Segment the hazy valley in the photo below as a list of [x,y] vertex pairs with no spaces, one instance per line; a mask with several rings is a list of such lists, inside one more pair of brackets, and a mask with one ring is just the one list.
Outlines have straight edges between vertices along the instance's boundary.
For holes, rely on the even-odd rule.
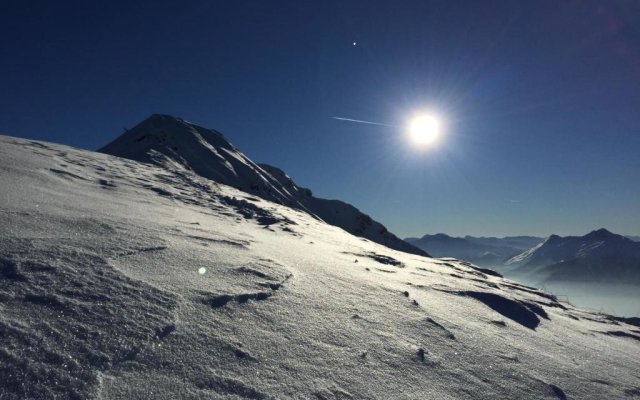
[[444,234],[426,235],[421,238],[410,238],[404,239],[437,257],[448,256],[466,260],[478,265],[494,269],[510,279],[545,290],[584,307],[613,314],[636,317],[640,315],[640,293],[637,289],[640,284],[640,242],[624,236],[615,234],[601,227],[583,236],[573,236],[561,237],[553,234],[547,238],[528,237],[478,238],[467,236],[463,238],[450,237]]

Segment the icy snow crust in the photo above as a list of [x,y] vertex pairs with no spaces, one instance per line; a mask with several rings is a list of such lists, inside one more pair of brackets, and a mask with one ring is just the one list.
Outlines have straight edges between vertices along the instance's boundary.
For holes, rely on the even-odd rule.
[[640,329],[636,322],[583,311],[557,301],[554,297],[487,273],[453,259],[433,259],[392,250],[315,219],[305,212],[270,202],[177,168],[170,169],[58,145],[0,136],[0,399],[138,399],[260,399],[283,398],[312,399],[493,399],[497,398],[600,399],[640,397]]

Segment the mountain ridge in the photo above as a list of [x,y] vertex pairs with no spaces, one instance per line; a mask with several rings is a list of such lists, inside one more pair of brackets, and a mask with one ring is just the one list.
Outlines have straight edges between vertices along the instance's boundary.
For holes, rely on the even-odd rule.
[[348,232],[394,249],[424,256],[429,256],[427,252],[400,239],[380,223],[350,204],[337,200],[327,200],[314,197],[309,189],[298,187],[290,177],[279,168],[253,162],[237,148],[220,132],[194,124],[183,119],[165,114],[154,114],[98,150],[103,153],[162,166],[169,169],[188,170],[208,179],[231,186],[264,199],[288,206],[308,213]]
[[466,260],[484,267],[493,267],[516,255],[543,239],[531,236],[510,236],[502,238],[490,237],[473,237],[468,235],[464,237],[453,237],[443,233],[438,233],[431,235],[427,234],[419,238],[405,238],[406,241],[419,247],[436,257],[453,257]]
[[514,276],[521,275],[530,279],[536,279],[543,283],[560,280],[571,281],[592,281],[625,283],[630,282],[640,282],[640,244],[622,235],[615,234],[604,228],[592,231],[582,236],[565,236],[551,235],[544,241],[538,245],[506,261],[505,265],[511,268],[510,275]]
[[538,246],[507,260],[506,265],[531,266],[538,266],[544,264],[548,264],[548,260],[559,262],[565,259],[578,258],[582,258],[598,256],[602,249],[595,250],[603,245],[616,248],[606,250],[608,254],[622,250],[630,250],[640,256],[640,245],[628,238],[622,235],[615,234],[604,228],[599,228],[588,233],[582,236],[561,236],[553,234],[548,237]]

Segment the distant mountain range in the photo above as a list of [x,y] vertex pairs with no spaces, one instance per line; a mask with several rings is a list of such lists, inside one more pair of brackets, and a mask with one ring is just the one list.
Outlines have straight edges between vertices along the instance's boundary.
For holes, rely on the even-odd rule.
[[309,189],[298,187],[288,175],[280,169],[264,164],[256,164],[228,141],[220,132],[199,126],[179,118],[167,115],[154,114],[97,151],[104,153],[146,163],[155,164],[174,171],[192,171],[201,176],[236,188],[264,199],[288,206],[309,214],[318,219],[343,229],[348,232],[396,250],[419,255],[428,256],[426,252],[400,239],[379,223],[350,204],[337,200],[328,200],[314,197]]
[[420,238],[405,238],[406,241],[428,252],[435,257],[453,257],[471,262],[477,265],[485,267],[494,267],[502,264],[509,259],[517,255],[543,241],[543,238],[531,236],[517,236],[500,238],[494,237],[474,237],[470,236],[460,237],[452,237],[442,233],[431,235],[425,235]]
[[554,282],[596,282],[619,283],[640,283],[640,242],[611,232],[603,228],[591,232],[583,236],[571,236],[563,237],[552,235],[545,239],[528,236],[497,238],[478,238],[467,236],[463,238],[450,237],[444,234],[426,235],[421,238],[407,238],[406,241],[423,249],[436,257],[453,257],[469,261],[480,266],[493,268],[511,278],[540,286]]
[[624,283],[640,283],[640,243],[602,228],[591,232],[583,236],[573,236],[561,237],[557,235],[551,235],[545,241],[518,255],[506,261],[504,265],[509,268],[509,275],[518,276],[543,283],[557,281],[590,281]]

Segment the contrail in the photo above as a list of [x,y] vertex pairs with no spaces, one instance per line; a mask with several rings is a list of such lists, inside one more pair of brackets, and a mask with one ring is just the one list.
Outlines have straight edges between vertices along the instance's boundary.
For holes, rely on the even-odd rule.
[[393,125],[368,121],[353,119],[349,118],[339,117],[333,116],[332,119],[343,121],[358,123],[374,125],[382,126],[393,127]]

